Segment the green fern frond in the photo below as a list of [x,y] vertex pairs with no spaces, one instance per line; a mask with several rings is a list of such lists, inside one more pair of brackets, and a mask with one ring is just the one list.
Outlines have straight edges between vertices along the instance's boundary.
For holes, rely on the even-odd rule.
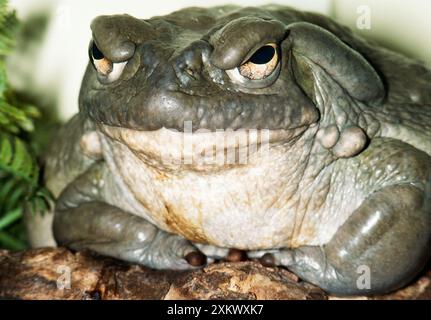
[[14,176],[22,179],[34,186],[37,186],[39,171],[38,165],[32,154],[28,150],[23,141],[16,137],[12,137],[6,134],[0,134],[0,170],[7,172]]
[[27,246],[25,242],[17,238],[12,236],[8,233],[3,231],[0,231],[0,244],[2,244],[2,247],[12,250],[22,250],[26,248]]
[[8,83],[6,67],[6,57],[11,51],[15,43],[14,38],[18,23],[15,13],[8,10],[8,4],[6,0],[0,0],[0,248],[6,248],[16,250],[25,248],[22,218],[24,210],[30,210],[34,212],[43,212],[47,210],[52,202],[52,197],[48,191],[39,184],[39,166],[33,151],[30,146],[31,133],[34,128],[34,120],[40,116],[40,112],[36,107],[24,103],[17,98]]
[[15,209],[11,211],[6,213],[0,220],[0,230],[1,230],[7,227],[22,217],[22,208],[15,208]]
[[8,49],[8,53],[12,49],[14,40],[13,33],[15,32],[18,25],[18,21],[15,12],[8,9],[8,0],[0,0],[0,31],[1,29],[0,39],[6,39],[8,40],[1,44]]

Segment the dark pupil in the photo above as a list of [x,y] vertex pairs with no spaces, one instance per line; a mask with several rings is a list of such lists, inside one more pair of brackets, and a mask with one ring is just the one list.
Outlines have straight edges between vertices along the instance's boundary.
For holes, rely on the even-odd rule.
[[94,59],[99,60],[103,59],[104,57],[103,53],[101,52],[95,43],[96,42],[93,42],[91,50],[92,56]]
[[274,56],[275,52],[275,48],[271,46],[267,45],[262,47],[253,54],[249,60],[251,62],[255,64],[265,64],[269,62]]

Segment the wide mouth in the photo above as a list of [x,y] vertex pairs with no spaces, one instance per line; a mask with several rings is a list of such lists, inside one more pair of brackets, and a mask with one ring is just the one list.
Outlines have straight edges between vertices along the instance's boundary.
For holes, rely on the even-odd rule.
[[229,166],[249,164],[253,159],[265,157],[270,148],[292,141],[303,133],[309,126],[304,126],[288,130],[280,129],[276,130],[264,129],[222,129],[211,131],[202,129],[192,132],[192,123],[185,123],[183,132],[163,127],[157,130],[142,131],[99,124],[99,130],[116,143],[125,146],[141,159],[158,165],[169,166],[185,166],[197,168]]

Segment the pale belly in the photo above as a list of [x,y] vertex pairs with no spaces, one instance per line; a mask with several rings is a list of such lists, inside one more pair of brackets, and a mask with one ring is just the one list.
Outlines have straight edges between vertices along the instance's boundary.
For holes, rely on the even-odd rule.
[[119,177],[125,184],[136,200],[135,205],[125,204],[127,210],[148,220],[164,230],[181,235],[194,242],[204,243],[219,246],[252,250],[325,244],[330,239],[347,216],[341,212],[335,214],[321,205],[319,209],[313,210],[313,204],[297,191],[301,182],[294,176],[298,173],[288,164],[301,159],[287,159],[282,147],[274,148],[245,165],[207,172],[200,170],[165,170],[137,154],[121,143],[106,139],[104,145],[107,161],[112,172],[120,172]]

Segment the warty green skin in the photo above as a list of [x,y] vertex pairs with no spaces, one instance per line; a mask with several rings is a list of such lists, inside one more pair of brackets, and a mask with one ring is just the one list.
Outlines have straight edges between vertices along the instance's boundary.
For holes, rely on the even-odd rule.
[[[192,269],[183,256],[199,249],[207,255],[208,261],[225,256],[229,248],[245,249],[252,258],[271,253],[275,263],[287,267],[300,277],[336,294],[373,294],[387,292],[404,286],[420,272],[430,256],[431,211],[431,72],[421,64],[365,40],[326,17],[281,6],[246,8],[228,6],[208,9],[188,8],[166,16],[143,20],[124,15],[99,17],[92,22],[93,38],[106,58],[114,62],[128,61],[119,80],[109,84],[89,63],[81,88],[79,114],[63,127],[46,158],[45,182],[57,198],[54,214],[47,214],[43,220],[29,221],[30,237],[35,245],[53,244],[49,229],[53,219],[55,243],[77,249],[91,249],[103,254],[161,269]],[[213,168],[181,167],[173,168],[164,165],[139,142],[151,142],[147,135],[161,128],[183,130],[183,121],[193,121],[193,129],[259,129],[284,130],[288,138],[270,144],[268,157],[250,156],[249,166]],[[258,86],[233,82],[226,73],[248,59],[261,45],[278,42],[281,62],[280,75]],[[370,271],[370,287],[357,286],[363,265]],[[203,217],[198,223],[193,214],[202,205]],[[179,212],[178,204],[187,204],[185,212]],[[205,192],[193,189],[193,184],[203,186]],[[267,213],[277,204],[278,213]],[[249,202],[242,199],[250,194],[254,195]],[[166,222],[173,217],[177,219],[173,225]],[[220,198],[213,202],[216,192]]]

